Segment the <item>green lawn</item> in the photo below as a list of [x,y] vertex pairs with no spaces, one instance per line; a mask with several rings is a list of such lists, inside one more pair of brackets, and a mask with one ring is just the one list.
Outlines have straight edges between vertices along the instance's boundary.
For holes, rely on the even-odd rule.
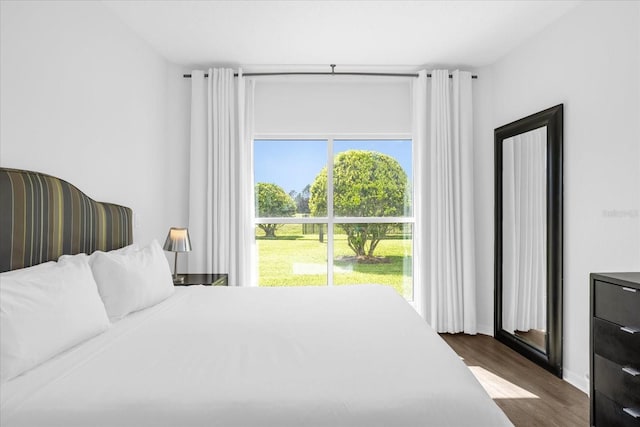
[[[327,251],[326,234],[324,242],[320,242],[318,234],[302,234],[302,224],[287,224],[277,231],[275,239],[266,239],[262,230],[256,228],[256,234],[258,250],[259,280],[260,286],[288,286],[327,285],[326,267],[327,263]],[[412,299],[412,275],[411,268],[412,240],[401,235],[392,235],[379,243],[374,255],[386,258],[390,262],[375,264],[364,264],[340,261],[341,257],[353,255],[343,234],[336,234],[334,253],[334,285],[351,284],[382,284],[391,286],[408,299]]]

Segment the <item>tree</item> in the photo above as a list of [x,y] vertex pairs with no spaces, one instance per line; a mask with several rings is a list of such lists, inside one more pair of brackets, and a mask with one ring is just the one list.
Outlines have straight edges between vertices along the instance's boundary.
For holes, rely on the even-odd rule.
[[[400,164],[392,157],[378,152],[361,150],[350,150],[336,155],[334,161],[334,215],[353,217],[398,217],[403,215],[410,202],[407,187],[407,176]],[[359,223],[355,224],[338,224],[345,231],[349,247],[354,251],[358,260],[367,261],[374,259],[374,252],[377,246],[394,224]],[[327,216],[327,170],[325,166],[317,176],[312,185],[309,205],[312,216]]]
[[310,214],[309,206],[310,190],[311,185],[309,183],[300,193],[296,193],[293,197],[296,204],[297,212],[299,213]]
[[302,191],[298,193],[298,191],[292,190],[287,194],[293,199],[296,206],[296,212],[302,214],[310,214],[309,206],[310,190],[311,185],[307,184]]
[[[258,212],[258,217],[288,217],[293,216],[296,212],[296,207],[292,198],[278,185],[270,183],[256,183],[256,193]],[[266,237],[276,238],[275,231],[284,224],[257,224],[265,233]]]

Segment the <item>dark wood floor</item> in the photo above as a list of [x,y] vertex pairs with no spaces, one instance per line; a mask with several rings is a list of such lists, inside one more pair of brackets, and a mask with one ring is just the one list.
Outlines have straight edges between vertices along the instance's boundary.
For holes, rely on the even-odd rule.
[[589,401],[587,395],[566,382],[558,378],[491,337],[485,335],[441,334],[443,338],[466,363],[483,386],[516,427],[529,426],[585,427],[589,425]]

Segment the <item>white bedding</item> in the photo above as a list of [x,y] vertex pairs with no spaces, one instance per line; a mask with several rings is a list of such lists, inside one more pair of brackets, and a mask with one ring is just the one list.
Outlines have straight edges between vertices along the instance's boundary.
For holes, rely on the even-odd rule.
[[330,288],[239,288],[194,286],[178,288],[175,294],[156,306],[128,316],[101,335],[2,385],[0,392],[0,423],[3,427],[22,426],[157,426],[477,426],[497,426],[512,425],[452,350],[392,289],[379,286],[345,286]]

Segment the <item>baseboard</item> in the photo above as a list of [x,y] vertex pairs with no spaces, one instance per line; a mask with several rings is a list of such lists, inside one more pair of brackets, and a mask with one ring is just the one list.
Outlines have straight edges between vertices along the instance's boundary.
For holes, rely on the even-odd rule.
[[567,382],[580,390],[588,395],[589,393],[589,382],[584,376],[568,370],[563,368],[563,380]]

